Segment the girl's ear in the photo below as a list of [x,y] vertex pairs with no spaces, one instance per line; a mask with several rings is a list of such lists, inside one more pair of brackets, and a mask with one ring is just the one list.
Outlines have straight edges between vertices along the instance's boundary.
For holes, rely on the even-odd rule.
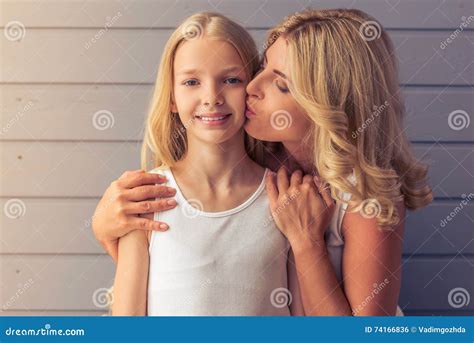
[[171,112],[175,112],[176,113],[178,112],[177,107],[174,103],[175,102],[172,102],[171,107]]
[[171,112],[175,112],[176,113],[178,112],[176,104],[174,100],[174,96],[171,100]]

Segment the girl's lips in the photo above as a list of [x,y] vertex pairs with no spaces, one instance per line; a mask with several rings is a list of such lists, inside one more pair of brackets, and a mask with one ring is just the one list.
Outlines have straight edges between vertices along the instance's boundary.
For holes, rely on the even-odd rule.
[[231,115],[232,114],[219,115],[221,114],[215,115],[215,114],[211,116],[204,116],[206,115],[200,116],[196,116],[195,119],[204,125],[209,126],[219,126],[225,124],[229,119]]

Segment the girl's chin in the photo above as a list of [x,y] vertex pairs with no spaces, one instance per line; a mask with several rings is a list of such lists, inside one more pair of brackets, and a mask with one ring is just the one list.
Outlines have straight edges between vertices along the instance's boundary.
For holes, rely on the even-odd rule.
[[209,144],[224,144],[230,142],[235,142],[235,140],[239,141],[242,137],[242,132],[243,128],[242,125],[227,125],[229,126],[218,127],[214,127],[210,128],[206,127],[193,128],[192,131],[188,129],[188,140],[190,139],[208,143]]

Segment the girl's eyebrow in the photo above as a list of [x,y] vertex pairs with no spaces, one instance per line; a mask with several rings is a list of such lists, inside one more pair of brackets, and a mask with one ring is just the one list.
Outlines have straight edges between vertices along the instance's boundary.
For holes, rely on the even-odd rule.
[[223,73],[234,72],[238,72],[245,71],[245,68],[243,66],[235,65],[234,66],[230,66],[225,68],[220,71]]
[[[235,65],[234,66],[230,66],[222,69],[221,71],[220,69],[220,73],[223,74],[230,72],[238,72],[245,71],[245,69],[243,66]],[[193,69],[185,69],[177,72],[177,75],[182,75],[197,74],[202,73],[202,70],[195,68],[191,68]]]

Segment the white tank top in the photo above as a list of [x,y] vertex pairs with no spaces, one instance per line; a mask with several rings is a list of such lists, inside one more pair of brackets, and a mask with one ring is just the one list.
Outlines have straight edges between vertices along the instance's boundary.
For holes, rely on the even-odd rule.
[[154,213],[154,219],[166,222],[171,228],[165,232],[152,232],[149,248],[150,262],[149,266],[147,311],[149,316],[265,316],[290,316],[289,305],[287,260],[290,245],[288,241],[275,225],[269,210],[269,200],[265,189],[264,178],[256,191],[242,204],[232,209],[220,212],[204,212],[190,205],[194,201],[185,199],[170,169],[156,168],[149,172],[163,174],[168,178],[167,185],[176,189],[176,199],[179,205],[172,210]]

